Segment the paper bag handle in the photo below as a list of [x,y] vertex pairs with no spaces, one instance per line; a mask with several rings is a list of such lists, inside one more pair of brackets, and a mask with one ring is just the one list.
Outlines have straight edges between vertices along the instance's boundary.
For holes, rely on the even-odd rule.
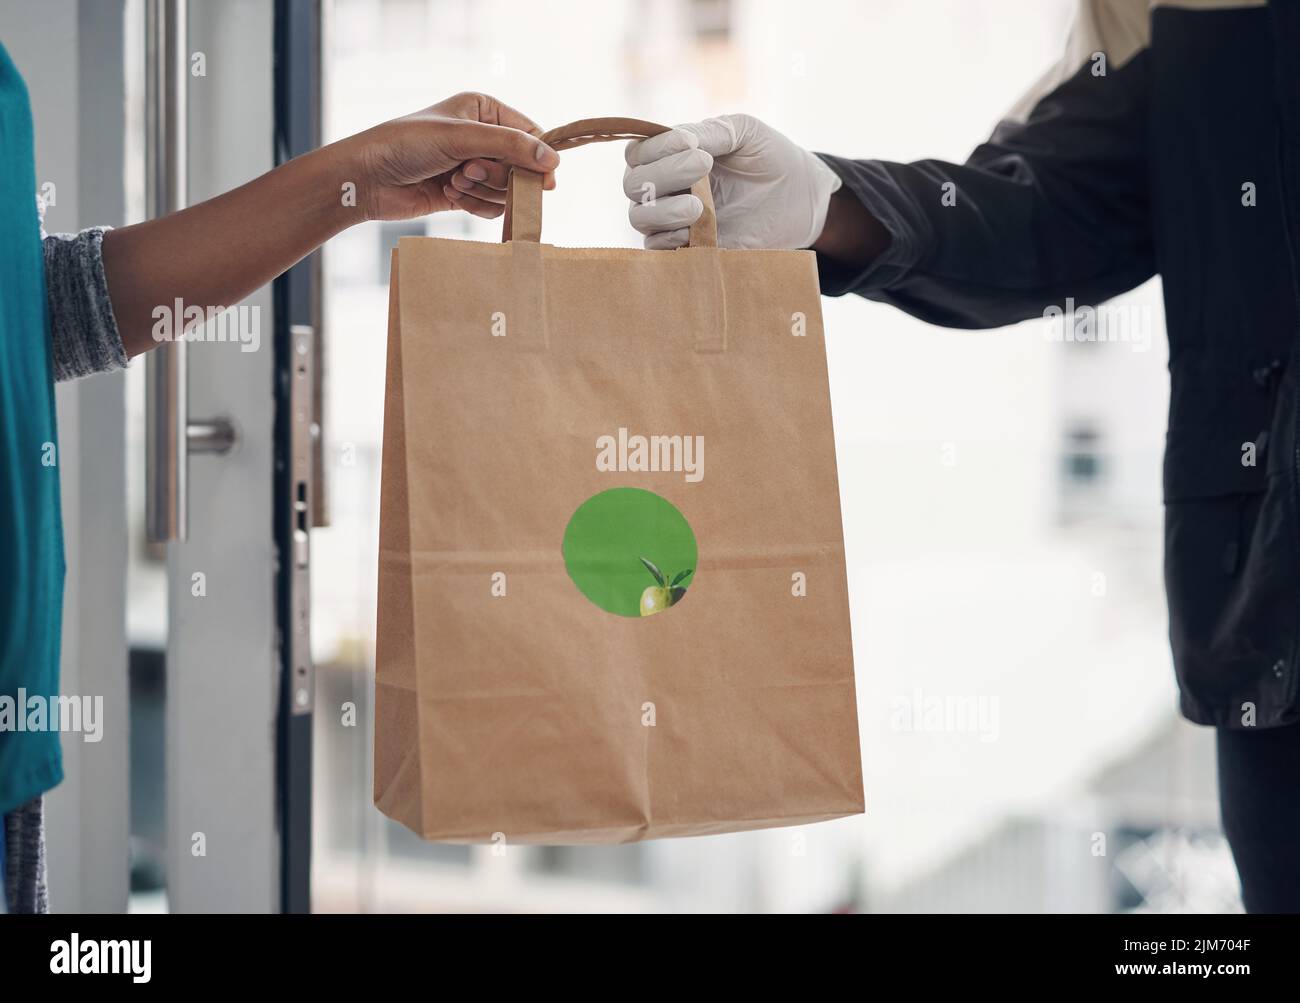
[[[604,117],[574,121],[544,133],[540,138],[555,150],[560,151],[592,143],[653,137],[667,131],[670,127],[638,119],[618,117]],[[542,175],[515,167],[511,172],[503,221],[503,241],[540,241],[542,217]],[[704,177],[690,189],[703,203],[703,213],[690,228],[688,247],[717,247],[716,215],[708,178]]]

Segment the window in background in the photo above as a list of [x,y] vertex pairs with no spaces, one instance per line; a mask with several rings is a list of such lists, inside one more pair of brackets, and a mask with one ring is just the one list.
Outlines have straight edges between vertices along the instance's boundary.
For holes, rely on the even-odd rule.
[[732,22],[732,0],[692,0],[691,7],[692,21],[695,35],[701,39],[724,40],[730,35]]
[[1066,435],[1065,472],[1068,481],[1083,485],[1096,483],[1102,477],[1102,461],[1100,457],[1100,434],[1087,421],[1075,421],[1068,426]]
[[422,220],[411,221],[387,221],[380,224],[376,276],[381,284],[385,285],[389,282],[392,253],[402,237],[427,235],[426,223]]

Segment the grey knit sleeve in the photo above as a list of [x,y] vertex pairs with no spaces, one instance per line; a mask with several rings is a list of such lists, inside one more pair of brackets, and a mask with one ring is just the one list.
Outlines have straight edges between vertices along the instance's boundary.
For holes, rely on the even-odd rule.
[[43,242],[48,309],[51,329],[53,367],[56,382],[125,368],[128,360],[111,306],[102,259],[102,241],[106,228],[96,227],[73,234],[46,235]]

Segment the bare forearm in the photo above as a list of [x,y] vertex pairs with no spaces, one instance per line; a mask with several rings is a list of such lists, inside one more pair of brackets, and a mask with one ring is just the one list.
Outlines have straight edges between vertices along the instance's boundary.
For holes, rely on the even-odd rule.
[[811,248],[840,263],[851,266],[865,268],[889,247],[891,237],[882,223],[867,209],[845,184],[832,195],[823,232]]
[[343,206],[342,184],[355,178],[342,143],[302,156],[232,191],[172,215],[110,232],[103,239],[104,270],[115,317],[128,355],[136,356],[158,345],[153,335],[158,306],[171,310],[177,298],[188,308],[233,306],[362,216],[360,208]]

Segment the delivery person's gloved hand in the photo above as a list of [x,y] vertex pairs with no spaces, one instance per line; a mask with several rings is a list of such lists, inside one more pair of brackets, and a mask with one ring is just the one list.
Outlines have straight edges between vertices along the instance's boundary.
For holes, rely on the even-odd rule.
[[702,214],[702,202],[688,191],[694,183],[708,174],[717,215],[719,243],[723,247],[796,249],[811,247],[823,231],[832,195],[840,188],[841,179],[819,158],[752,116],[735,114],[682,125],[656,137],[630,142],[626,149],[625,193],[633,202],[628,214],[633,227],[645,235],[645,246],[650,249],[676,248],[687,243],[689,226]]

